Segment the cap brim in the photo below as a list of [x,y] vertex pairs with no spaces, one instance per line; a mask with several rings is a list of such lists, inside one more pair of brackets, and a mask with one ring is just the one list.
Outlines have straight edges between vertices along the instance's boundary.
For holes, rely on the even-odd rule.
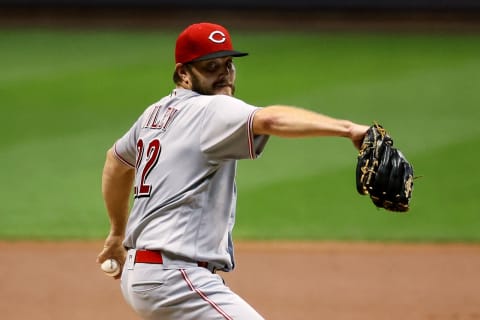
[[247,53],[236,51],[219,51],[206,55],[202,56],[191,61],[190,62],[204,61],[205,60],[223,57],[230,56],[235,57],[239,57],[246,56],[249,54]]

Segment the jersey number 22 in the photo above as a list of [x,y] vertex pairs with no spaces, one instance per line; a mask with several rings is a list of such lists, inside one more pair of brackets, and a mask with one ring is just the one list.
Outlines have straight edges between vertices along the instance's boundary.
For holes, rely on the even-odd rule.
[[[134,188],[134,194],[135,198],[144,197],[148,197],[151,195],[152,185],[145,183],[148,176],[157,163],[160,155],[161,148],[160,141],[157,139],[152,140],[145,149],[144,141],[140,138],[137,143],[137,151],[136,168],[137,174],[141,173],[140,179],[138,183]],[[143,159],[145,154],[145,160]]]

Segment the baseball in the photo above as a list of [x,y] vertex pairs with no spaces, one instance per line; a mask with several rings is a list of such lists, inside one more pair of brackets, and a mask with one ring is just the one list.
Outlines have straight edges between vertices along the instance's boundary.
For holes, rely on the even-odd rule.
[[118,262],[114,259],[107,259],[101,264],[101,268],[108,276],[112,276],[113,277],[119,274],[120,272],[120,266]]

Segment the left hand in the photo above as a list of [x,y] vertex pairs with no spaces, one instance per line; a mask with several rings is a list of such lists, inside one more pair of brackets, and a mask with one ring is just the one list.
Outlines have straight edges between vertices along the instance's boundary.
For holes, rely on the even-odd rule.
[[352,124],[351,128],[350,129],[350,138],[355,147],[359,150],[361,146],[366,133],[369,128],[369,126],[362,125],[356,124]]

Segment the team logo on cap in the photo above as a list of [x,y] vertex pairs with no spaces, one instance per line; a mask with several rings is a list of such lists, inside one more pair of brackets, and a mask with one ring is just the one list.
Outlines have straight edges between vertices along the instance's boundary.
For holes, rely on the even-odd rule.
[[224,33],[220,31],[216,30],[218,31],[214,31],[209,35],[208,39],[215,43],[223,43],[226,41],[226,37]]

